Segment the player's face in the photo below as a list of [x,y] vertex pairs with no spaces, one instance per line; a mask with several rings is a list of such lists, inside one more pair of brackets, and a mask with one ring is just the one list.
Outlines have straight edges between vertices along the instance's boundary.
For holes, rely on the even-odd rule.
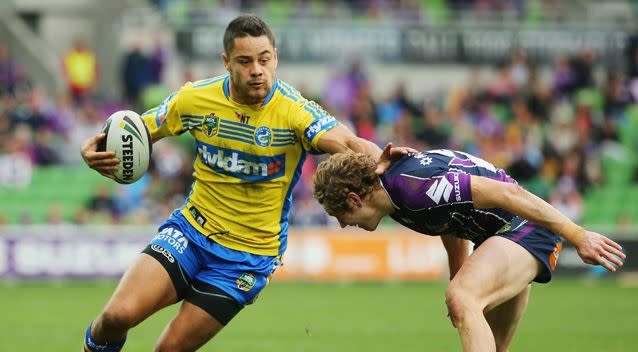
[[226,53],[222,54],[222,59],[227,70],[229,71],[231,80],[231,95],[234,100],[241,104],[255,104],[262,103],[268,95],[273,86],[277,64],[277,54],[276,49],[271,44],[267,36],[254,37],[249,36],[234,39],[234,46],[230,53]]
[[361,228],[370,231],[375,231],[379,223],[383,216],[370,205],[370,201],[362,200],[358,201],[352,202],[352,207],[343,214],[335,216],[339,222],[341,227],[352,226]]

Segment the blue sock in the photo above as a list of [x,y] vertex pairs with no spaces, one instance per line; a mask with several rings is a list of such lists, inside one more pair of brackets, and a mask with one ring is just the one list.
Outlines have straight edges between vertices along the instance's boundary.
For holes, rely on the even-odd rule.
[[123,347],[126,340],[126,336],[121,340],[117,342],[113,343],[108,343],[102,344],[96,343],[93,339],[91,335],[92,323],[90,323],[87,329],[85,337],[84,348],[84,352],[119,352]]

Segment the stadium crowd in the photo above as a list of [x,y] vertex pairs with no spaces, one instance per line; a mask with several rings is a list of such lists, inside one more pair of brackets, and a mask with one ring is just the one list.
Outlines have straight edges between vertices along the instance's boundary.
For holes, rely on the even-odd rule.
[[[373,96],[364,61],[355,61],[344,72],[337,72],[318,97],[302,91],[305,96],[315,100],[359,135],[382,146],[388,142],[423,149],[448,148],[466,151],[490,161],[504,169],[531,191],[550,202],[576,221],[581,219],[583,208],[583,194],[592,187],[606,182],[600,158],[620,148],[619,132],[636,111],[638,100],[638,50],[632,53],[626,69],[600,70],[595,51],[585,50],[572,57],[560,56],[548,65],[541,65],[529,59],[525,52],[517,50],[504,62],[494,67],[475,67],[463,86],[445,87],[427,93],[420,99],[412,99],[405,86],[399,85],[390,97]],[[139,103],[128,84],[132,81],[126,72],[136,72],[131,68],[123,68],[121,101],[107,101],[92,93],[88,99],[73,100],[69,91],[51,97],[38,87],[4,45],[0,43],[0,187],[28,187],[31,169],[57,165],[79,165],[79,143],[99,129],[109,113],[132,106],[148,108],[155,98]],[[134,185],[119,187],[100,187],[71,221],[82,223],[87,221],[157,223],[176,207],[190,188],[194,147],[187,135],[174,142],[163,141],[154,146],[153,158],[148,175]],[[324,224],[329,220],[317,202],[312,199],[311,179],[320,157],[307,158],[301,180],[294,191],[295,202],[291,223],[300,226]],[[159,73],[153,71],[140,79],[142,86],[134,86],[141,94],[150,89],[157,91]],[[122,60],[132,65],[162,61],[134,50]],[[169,91],[159,83],[161,92]]]

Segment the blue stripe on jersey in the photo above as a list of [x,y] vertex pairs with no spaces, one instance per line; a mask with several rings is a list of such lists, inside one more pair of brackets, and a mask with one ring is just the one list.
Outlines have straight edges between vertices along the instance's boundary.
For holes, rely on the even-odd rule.
[[[251,133],[253,133],[256,128],[257,127],[238,122],[226,120],[221,120],[222,124],[227,125],[231,125],[246,129]],[[233,127],[227,126],[224,127],[232,128]]]
[[238,137],[233,136],[225,134],[220,132],[218,135],[221,138],[226,139],[233,140],[246,143],[251,145],[255,144],[253,140],[248,140],[244,138]]
[[299,180],[301,175],[302,168],[306,158],[306,152],[302,151],[299,161],[296,167],[293,175],[287,192],[285,197],[280,220],[280,226],[281,230],[279,234],[279,240],[280,244],[279,249],[279,255],[282,255],[285,251],[287,247],[288,225],[288,221],[291,209],[293,204],[292,191]]
[[199,88],[209,86],[222,80],[229,75],[220,75],[222,76],[217,76],[212,78],[196,81],[192,87],[195,88]]
[[269,93],[262,104],[261,105],[262,107],[266,105],[272,98],[276,89],[277,89],[278,84],[279,80],[277,79],[276,79],[274,84]]
[[158,110],[157,106],[156,108],[151,109],[143,113],[141,116],[144,116],[149,115],[157,111]]
[[286,142],[284,143],[272,143],[271,146],[274,147],[281,147],[289,145],[293,145],[296,143],[292,142]]
[[219,132],[222,133],[229,134],[227,135],[232,135],[245,138],[251,139],[253,138],[253,134],[252,133],[248,133],[244,131],[240,131],[229,129],[224,128],[220,128]]
[[295,96],[300,98],[302,97],[300,92],[292,86],[289,84],[283,81],[280,81],[280,85],[284,87],[289,93]]
[[283,94],[284,96],[289,98],[296,102],[300,99],[298,96],[295,96],[289,92],[284,89],[280,83],[277,88],[279,92]]
[[273,138],[273,142],[283,142],[290,141],[294,142],[295,140],[295,138],[291,136],[292,137],[277,138]]
[[189,121],[198,122],[196,121],[201,120],[205,117],[201,115],[180,115],[180,120],[181,118],[183,122]]
[[276,133],[293,133],[293,135],[295,131],[290,129],[284,129],[272,128],[272,131]]
[[223,90],[225,97],[229,100],[230,100],[229,89],[229,76],[226,76],[223,83]]

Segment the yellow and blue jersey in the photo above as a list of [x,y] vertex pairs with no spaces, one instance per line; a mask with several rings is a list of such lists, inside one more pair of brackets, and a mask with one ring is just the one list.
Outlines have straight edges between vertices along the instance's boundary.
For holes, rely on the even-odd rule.
[[143,118],[154,140],[164,137],[190,133],[196,141],[197,155],[194,165],[194,182],[189,196],[180,211],[193,227],[216,242],[226,247],[260,255],[277,256],[284,252],[287,244],[288,220],[292,202],[292,189],[299,179],[306,152],[319,153],[318,140],[323,134],[340,123],[313,101],[305,99],[295,88],[280,80],[276,80],[270,93],[262,104],[244,105],[234,102],[229,94],[229,79],[227,75],[185,84],[181,89],[170,96],[158,107],[143,114]]

